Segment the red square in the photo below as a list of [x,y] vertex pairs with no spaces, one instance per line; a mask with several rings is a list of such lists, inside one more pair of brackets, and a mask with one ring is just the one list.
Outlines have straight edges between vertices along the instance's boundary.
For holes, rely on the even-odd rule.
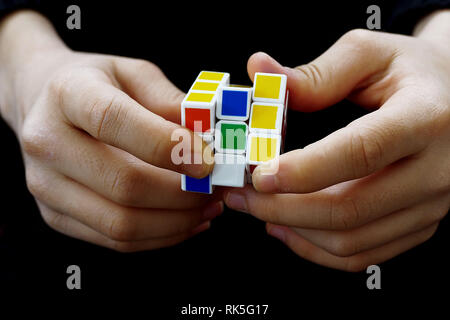
[[185,108],[185,127],[193,131],[194,131],[194,122],[197,121],[201,121],[201,132],[205,132],[211,129],[210,114],[210,110],[208,109],[190,108]]

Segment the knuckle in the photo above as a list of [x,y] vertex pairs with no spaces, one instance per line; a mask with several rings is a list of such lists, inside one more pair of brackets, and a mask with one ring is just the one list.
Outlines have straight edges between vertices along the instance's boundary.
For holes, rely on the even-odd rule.
[[57,231],[61,232],[65,232],[67,225],[63,215],[52,211],[44,209],[40,209],[41,217],[42,217],[44,222],[51,228]]
[[110,213],[106,213],[102,220],[102,227],[105,231],[103,233],[107,235],[107,237],[115,241],[126,242],[135,240],[136,236],[136,225],[134,221],[130,216],[126,208],[121,208],[123,209],[113,214]]
[[123,124],[126,118],[126,110],[120,100],[116,95],[107,99],[102,99],[102,98],[92,101],[90,106],[87,110],[87,114],[86,116],[90,133],[92,135],[96,138],[112,144],[116,141],[120,131],[121,124]]
[[370,45],[373,39],[374,33],[375,32],[363,29],[353,29],[344,34],[341,38],[341,41],[352,46],[358,47],[359,48],[366,49],[368,45]]
[[47,86],[49,95],[55,99],[60,105],[64,102],[64,98],[68,96],[73,89],[72,81],[70,81],[73,76],[71,72],[67,72],[65,69],[64,72],[56,72],[54,76],[50,79]]
[[350,229],[357,226],[361,223],[361,213],[359,208],[355,200],[351,197],[345,196],[347,197],[337,197],[331,201],[330,218],[330,222],[329,222],[331,229],[338,230],[345,230]]
[[353,273],[360,272],[366,270],[369,265],[372,265],[366,259],[366,258],[362,256],[355,255],[350,257],[345,258],[346,260],[344,266],[344,271]]
[[355,239],[348,235],[343,234],[345,235],[340,235],[334,238],[332,243],[331,252],[333,254],[340,257],[348,257],[353,255],[358,252],[358,247],[356,242]]
[[25,173],[26,177],[26,184],[27,188],[34,198],[40,200],[44,200],[47,196],[50,191],[50,187],[49,184],[48,179],[44,178],[36,169],[27,168]]
[[382,139],[380,134],[375,131],[362,129],[351,133],[349,150],[348,151],[348,163],[352,164],[352,169],[355,177],[363,176],[371,173],[378,169],[381,160],[383,156]]
[[318,86],[325,82],[327,80],[327,76],[326,71],[322,70],[313,62],[297,67],[297,69],[305,75],[307,79],[311,80],[311,85],[312,83],[311,89],[313,90],[319,88]]
[[108,187],[112,196],[113,200],[118,203],[124,205],[133,205],[136,201],[138,187],[141,183],[142,177],[141,172],[135,166],[129,165],[131,166],[126,166],[120,167],[113,173]]
[[39,129],[38,127],[29,121],[26,121],[20,133],[20,140],[23,151],[26,155],[35,158],[47,160],[52,160],[55,155],[55,148],[58,142],[53,138],[54,134],[50,132],[48,128],[45,128],[41,125]]

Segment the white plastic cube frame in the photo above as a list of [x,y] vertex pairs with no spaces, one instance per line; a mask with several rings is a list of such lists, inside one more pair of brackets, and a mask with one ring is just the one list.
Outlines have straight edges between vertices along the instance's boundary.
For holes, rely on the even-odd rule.
[[[217,100],[217,95],[212,92],[194,90],[190,90],[186,95],[181,104],[181,125],[186,128],[186,116],[185,111],[187,108],[200,109],[210,109],[210,129],[200,133],[207,133],[212,134],[215,127],[215,118],[216,120],[215,112]],[[203,93],[210,94],[215,94],[211,102],[189,101],[186,100],[191,92]]]
[[[214,145],[216,152],[220,153],[237,154],[243,154],[247,151],[247,146],[249,130],[247,123],[243,122],[225,120],[221,120],[216,123],[215,129],[214,140]],[[222,148],[222,135],[221,124],[243,125],[244,125],[246,129],[245,132],[245,149],[232,149]]]
[[[277,134],[281,134],[282,130],[283,120],[284,111],[285,107],[283,104],[272,103],[258,102],[253,102],[251,106],[251,111],[249,125],[249,129],[251,133],[256,133]],[[275,107],[277,108],[275,124],[275,129],[258,128],[254,127],[253,128],[253,123],[252,119],[253,119],[254,108],[255,104],[257,106],[259,105],[264,106]]]
[[[252,98],[255,103],[257,101],[260,102],[275,103],[284,104],[287,87],[287,76],[283,74],[265,73],[260,72],[256,72],[254,76],[253,87],[253,94]],[[280,77],[281,79],[279,92],[278,97],[277,99],[265,98],[255,96],[255,89],[257,85],[258,77],[259,75],[266,76],[273,76]]]
[[275,158],[279,156],[280,155],[281,139],[281,135],[275,134],[254,133],[250,133],[247,138],[246,157],[246,163],[249,165],[258,165],[266,162],[268,161],[258,161],[252,160],[250,159],[252,147],[251,143],[253,138],[258,137],[265,138],[269,138],[276,139],[276,143]]
[[246,174],[246,160],[244,155],[219,153],[214,154],[215,162],[214,168],[212,174],[212,185],[235,187],[241,187],[241,188],[245,185],[247,177]]
[[[248,120],[249,116],[250,107],[253,93],[253,89],[248,87],[226,86],[220,86],[217,92],[217,98],[216,117],[219,119],[225,120],[244,121]],[[223,115],[222,110],[223,90],[228,91],[245,92],[247,95],[247,99],[245,116],[241,116]]]

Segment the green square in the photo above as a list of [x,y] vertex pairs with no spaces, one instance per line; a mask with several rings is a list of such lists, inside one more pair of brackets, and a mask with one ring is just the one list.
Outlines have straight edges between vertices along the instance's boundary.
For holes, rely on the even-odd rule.
[[225,149],[245,150],[246,144],[246,132],[247,128],[245,125],[241,124],[221,123],[222,148]]

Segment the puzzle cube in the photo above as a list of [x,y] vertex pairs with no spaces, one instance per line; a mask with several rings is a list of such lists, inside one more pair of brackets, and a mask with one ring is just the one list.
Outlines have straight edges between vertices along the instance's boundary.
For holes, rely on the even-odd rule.
[[246,149],[248,130],[248,125],[244,122],[221,120],[216,124],[215,137],[215,150],[220,153],[232,153],[241,154],[245,153]]
[[199,179],[187,176],[188,175],[181,175],[181,187],[183,191],[195,192],[202,193],[211,194],[213,190],[212,183],[212,176],[211,174],[207,176]]
[[234,187],[243,187],[245,183],[246,179],[246,163],[245,156],[236,154],[217,153],[214,155],[215,161],[214,168],[212,174],[212,184],[214,185]]
[[283,116],[283,120],[281,132],[281,143],[280,152],[283,153],[284,151],[286,134],[287,130],[287,120],[288,110],[289,90],[287,90],[286,95],[284,107]]
[[280,155],[281,136],[274,134],[250,133],[247,140],[247,147],[246,160],[249,165],[258,165],[276,158],[276,157]]
[[258,132],[272,134],[281,134],[283,121],[284,108],[283,104],[257,102],[252,103],[250,119],[249,124],[249,130],[253,133]]
[[256,72],[254,78],[253,101],[257,102],[261,102],[274,103],[284,104],[285,100],[286,91],[287,85],[287,79],[286,75],[281,74],[261,73]]
[[218,90],[216,117],[220,119],[229,120],[241,121],[245,121],[248,119],[252,93],[252,88],[241,87],[235,86],[221,86]]
[[202,133],[212,133],[215,125],[215,120],[216,94],[211,92],[199,91],[190,90],[182,102],[181,107],[181,121],[183,126],[195,132]]

